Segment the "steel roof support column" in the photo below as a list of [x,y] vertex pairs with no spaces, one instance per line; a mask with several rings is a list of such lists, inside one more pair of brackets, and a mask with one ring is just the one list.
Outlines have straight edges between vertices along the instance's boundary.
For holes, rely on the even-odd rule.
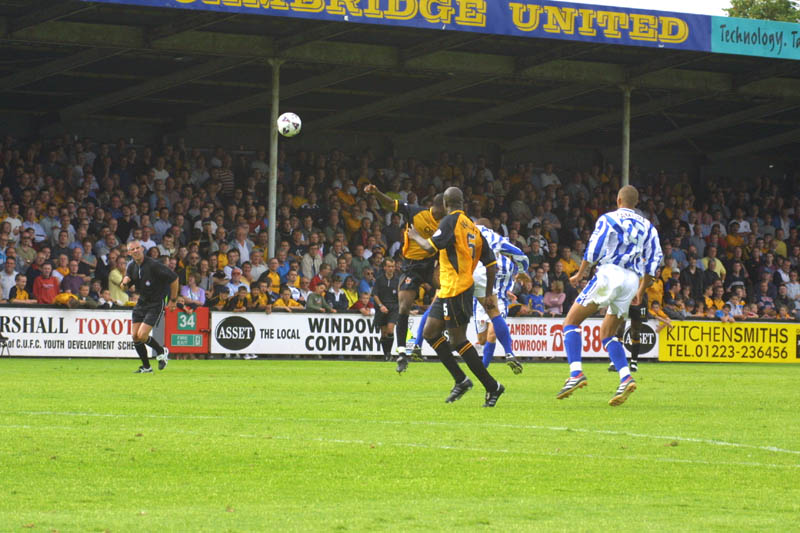
[[268,251],[268,259],[275,256],[277,229],[277,197],[278,157],[278,137],[277,120],[279,115],[280,95],[280,66],[284,63],[283,59],[272,58],[268,61],[271,66],[272,76],[271,104],[270,123],[269,127],[270,135],[270,172],[268,186],[268,228],[269,232]]
[[630,179],[630,134],[631,112],[631,92],[632,90],[630,86],[622,86],[623,96],[623,110],[622,133],[622,150],[621,169],[622,173],[621,180],[621,186],[629,185]]

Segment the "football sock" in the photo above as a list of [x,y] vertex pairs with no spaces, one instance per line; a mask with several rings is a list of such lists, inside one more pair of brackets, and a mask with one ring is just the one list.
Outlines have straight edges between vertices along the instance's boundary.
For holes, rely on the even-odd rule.
[[431,306],[430,305],[422,316],[419,324],[417,329],[416,340],[416,344],[420,346],[422,345],[424,327],[431,310]]
[[492,360],[494,354],[496,343],[491,342],[487,342],[484,346],[483,351],[483,363],[484,367],[488,367]]
[[582,361],[580,326],[568,325],[563,327],[564,346],[567,358],[570,368],[570,376],[574,377],[582,373]]
[[638,362],[638,358],[640,350],[640,341],[638,338],[634,339],[632,334],[631,342],[631,347],[630,351],[631,355],[631,362]]
[[150,347],[154,350],[156,354],[160,355],[163,354],[164,350],[162,346],[151,336],[148,339],[145,343],[146,345]]
[[602,340],[602,344],[607,351],[611,360],[619,374],[621,381],[630,376],[630,372],[623,347],[621,343],[617,337],[609,337]]
[[491,319],[491,320],[497,340],[501,345],[507,355],[513,355],[513,347],[510,332],[506,322],[502,315],[499,315]]
[[382,336],[381,339],[381,344],[385,357],[390,357],[394,338],[393,336]]
[[497,391],[498,387],[496,380],[492,377],[484,366],[482,361],[474,347],[468,340],[458,347],[458,353],[466,363],[474,375],[480,380],[487,392],[493,392]]
[[448,370],[450,372],[456,383],[462,383],[466,377],[465,373],[460,368],[455,358],[452,354],[452,348],[444,337],[442,336],[434,339],[426,339],[436,352],[441,362]]
[[150,365],[147,350],[145,344],[140,342],[134,342],[134,347],[139,357],[142,362],[142,366],[149,369]]
[[405,351],[406,342],[408,327],[409,316],[406,314],[398,314],[398,320],[395,326],[395,334],[397,338],[397,347]]

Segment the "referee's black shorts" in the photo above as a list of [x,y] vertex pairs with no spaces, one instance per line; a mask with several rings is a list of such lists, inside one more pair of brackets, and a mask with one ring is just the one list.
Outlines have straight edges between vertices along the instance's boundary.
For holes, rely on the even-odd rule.
[[444,320],[446,329],[453,328],[468,324],[471,320],[473,309],[473,285],[469,289],[453,297],[442,298],[437,296],[431,307],[430,317],[435,319]]
[[387,307],[389,313],[383,313],[377,308],[374,317],[374,325],[377,327],[382,327],[388,325],[389,323],[396,324],[398,319],[399,314],[397,305],[391,307]]
[[134,308],[132,314],[132,323],[144,323],[154,328],[163,314],[164,308],[164,302],[160,303],[153,303],[141,305],[137,304]]

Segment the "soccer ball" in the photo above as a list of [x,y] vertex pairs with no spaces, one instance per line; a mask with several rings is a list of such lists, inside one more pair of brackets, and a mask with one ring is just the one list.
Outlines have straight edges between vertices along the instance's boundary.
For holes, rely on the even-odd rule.
[[288,112],[281,115],[277,120],[277,129],[280,134],[286,137],[292,137],[300,133],[302,125],[300,117],[294,113]]

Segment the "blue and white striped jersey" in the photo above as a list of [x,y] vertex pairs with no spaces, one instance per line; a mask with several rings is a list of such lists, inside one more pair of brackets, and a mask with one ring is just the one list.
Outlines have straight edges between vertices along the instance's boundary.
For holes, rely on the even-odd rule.
[[494,288],[499,298],[507,300],[507,292],[513,288],[515,278],[517,273],[521,271],[526,273],[529,266],[529,260],[522,250],[512,244],[509,240],[490,229],[484,226],[477,225],[478,229],[486,240],[495,255],[497,262],[497,271]]
[[598,219],[593,232],[586,247],[583,259],[591,263],[608,264],[613,264],[632,271],[641,277],[645,274],[654,276],[663,256],[657,231],[649,221],[631,209],[622,208],[615,211],[601,215]]
[[510,258],[517,268],[514,274],[520,271],[527,272],[529,265],[529,260],[525,253],[516,246],[511,243],[507,238],[484,226],[477,225],[477,227],[485,239],[496,256],[502,255]]

